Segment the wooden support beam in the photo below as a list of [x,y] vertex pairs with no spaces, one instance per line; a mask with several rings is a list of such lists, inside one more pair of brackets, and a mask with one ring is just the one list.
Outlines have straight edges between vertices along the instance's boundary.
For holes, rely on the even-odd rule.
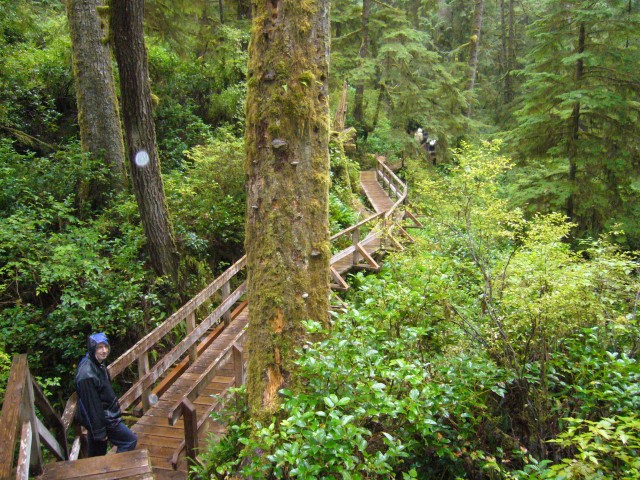
[[63,452],[64,452],[61,460],[68,458],[68,446],[66,432],[61,418],[55,411],[45,396],[40,387],[32,378],[32,385],[34,393],[34,402],[40,413],[43,417],[53,429],[55,433],[55,437],[56,441],[60,446]]
[[405,210],[403,219],[408,218],[413,222],[413,223],[414,224],[405,226],[405,228],[424,228],[424,225],[419,221],[415,215],[408,210]]
[[54,455],[58,460],[67,460],[66,450],[61,446],[57,439],[52,434],[41,421],[40,419],[36,417],[37,425],[37,433],[44,444]]
[[[221,290],[222,298],[223,302],[227,297],[229,297],[231,290],[231,286],[229,281],[228,281],[222,286]],[[223,314],[223,319],[225,327],[226,326],[228,326],[231,320],[231,315],[230,311],[228,311]]]
[[380,266],[370,255],[367,251],[362,245],[359,244],[355,247],[366,261],[368,265],[355,265],[358,266],[363,266],[376,272],[380,270]]
[[243,348],[239,345],[234,343],[232,348],[233,352],[234,373],[235,387],[237,388],[241,387],[245,382],[244,376]]
[[31,441],[31,447],[29,473],[32,475],[39,475],[42,473],[43,461],[40,441],[40,437],[37,432],[38,419],[36,414],[34,398],[33,383],[30,372],[27,367],[26,376],[26,383],[25,394],[23,397],[23,413],[30,424],[32,438]]
[[[33,442],[34,434],[31,423],[28,420],[22,423],[21,438],[19,449],[18,459],[16,467],[16,471],[15,480],[28,480],[30,471],[31,455],[33,448]],[[5,449],[10,450],[13,456],[13,448],[7,448]],[[1,478],[6,478],[10,478],[9,476]]]
[[410,243],[415,243],[415,239],[402,227],[399,225],[397,225],[396,228],[407,238]]
[[21,413],[22,399],[26,385],[27,371],[27,354],[13,356],[12,364],[6,389],[0,417],[0,479],[7,479],[11,477],[13,462],[14,449],[18,435],[19,430],[22,426],[20,422],[21,418]]
[[330,267],[330,269],[331,275],[335,283],[333,283],[330,287],[336,290],[345,291],[349,289],[349,286],[346,282],[336,270],[332,267]]
[[[186,319],[186,332],[188,336],[196,327],[196,321],[195,312],[191,312]],[[192,364],[196,362],[197,358],[197,345],[195,344],[189,348],[189,363]]]
[[183,398],[181,405],[182,415],[184,419],[185,447],[187,460],[189,464],[193,464],[196,458],[198,446],[198,420],[195,407],[191,401],[187,398]]
[[[138,379],[144,378],[149,371],[149,357],[148,352],[143,352],[138,359]],[[143,407],[144,411],[148,411],[151,405],[150,398],[149,398],[151,391],[148,387],[143,390],[141,395]]]

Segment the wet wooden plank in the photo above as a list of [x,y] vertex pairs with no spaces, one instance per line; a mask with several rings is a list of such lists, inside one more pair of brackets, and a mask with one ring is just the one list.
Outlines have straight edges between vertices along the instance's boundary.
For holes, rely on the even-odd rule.
[[91,480],[106,480],[126,478],[150,478],[152,472],[149,452],[143,449],[123,453],[89,458],[73,461],[56,462],[46,465],[41,480],[70,480],[74,479]]

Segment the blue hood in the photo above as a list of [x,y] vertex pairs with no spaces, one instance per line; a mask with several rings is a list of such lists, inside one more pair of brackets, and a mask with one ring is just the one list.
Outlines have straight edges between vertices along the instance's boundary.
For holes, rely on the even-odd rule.
[[92,361],[97,362],[95,355],[96,348],[99,343],[103,343],[110,346],[108,339],[105,333],[100,332],[92,334],[88,337],[87,344],[87,355]]

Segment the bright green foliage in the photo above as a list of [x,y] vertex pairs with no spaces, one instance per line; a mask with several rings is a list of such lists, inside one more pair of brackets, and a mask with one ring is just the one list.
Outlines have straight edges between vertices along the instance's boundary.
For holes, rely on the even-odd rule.
[[185,159],[185,152],[194,146],[205,144],[216,127],[229,125],[238,136],[242,133],[244,118],[245,79],[247,58],[246,49],[248,34],[228,26],[219,26],[210,40],[208,54],[195,58],[193,54],[181,57],[164,45],[152,41],[149,47],[149,65],[153,91],[159,102],[154,114],[162,161],[168,168],[181,167]]
[[18,139],[21,143],[34,149],[50,151],[46,144],[56,143],[58,139],[69,135],[62,115],[68,110],[75,110],[75,98],[72,79],[70,41],[68,37],[60,34],[65,28],[64,12],[57,8],[57,15],[50,9],[45,11],[40,7],[26,9],[26,2],[15,1],[13,6],[7,9],[3,6],[0,16],[0,26],[3,34],[0,39],[0,130],[3,134]]
[[[329,331],[309,323],[309,331],[317,341],[307,343],[298,362],[304,388],[295,392],[282,392],[287,400],[272,421],[258,425],[247,421],[231,427],[232,435],[207,452],[207,467],[198,473],[221,478],[239,471],[254,478],[440,478],[555,478],[575,466],[592,468],[596,457],[606,473],[621,469],[624,461],[633,469],[637,419],[629,418],[640,406],[637,340],[640,331],[636,314],[638,283],[634,258],[618,251],[607,239],[583,243],[580,255],[573,252],[564,240],[571,226],[559,215],[538,216],[527,221],[519,210],[509,210],[501,194],[501,182],[511,163],[499,154],[497,143],[478,146],[465,145],[456,153],[455,164],[445,175],[411,168],[413,204],[424,213],[425,230],[413,234],[419,241],[408,251],[388,259],[379,275],[353,275],[349,311],[334,318]],[[585,429],[572,429],[568,418],[584,418]],[[567,457],[567,461],[553,466],[550,460]]]
[[76,361],[85,349],[86,334],[101,329],[113,337],[115,354],[126,346],[125,339],[137,335],[137,330],[162,318],[162,313],[157,295],[162,284],[151,285],[141,259],[142,237],[133,200],[126,197],[94,219],[86,220],[79,218],[74,207],[77,201],[75,186],[93,175],[105,174],[89,159],[82,161],[78,146],[49,158],[17,154],[8,142],[0,145],[0,228],[0,300],[3,306],[0,316],[0,334],[5,352],[27,352],[32,370],[43,378],[60,377],[66,389],[72,380],[70,373]]
[[528,56],[528,64],[522,72],[525,81],[517,127],[511,133],[513,147],[525,169],[515,171],[518,200],[534,211],[565,210],[577,225],[579,235],[596,235],[604,229],[612,229],[619,222],[626,232],[628,245],[637,246],[639,235],[637,230],[638,178],[636,165],[640,157],[639,130],[640,104],[637,100],[640,89],[637,80],[640,15],[636,6],[626,0],[606,2],[589,2],[581,0],[559,2],[548,0],[536,5],[538,20],[531,26],[530,37],[533,44]]
[[578,451],[574,458],[564,459],[561,464],[550,467],[546,478],[563,479],[613,478],[623,480],[631,480],[640,477],[640,457],[637,453],[640,449],[640,421],[636,415],[607,418],[603,418],[596,422],[580,419],[566,419],[569,423],[567,430],[563,433],[554,442],[565,448],[577,448]]
[[209,258],[213,268],[221,261],[231,263],[241,255],[244,237],[245,200],[243,166],[244,156],[244,141],[235,137],[225,130],[220,130],[217,136],[205,145],[194,148],[187,152],[187,161],[182,171],[174,171],[164,179],[170,210],[175,214],[175,226],[177,234],[182,240],[185,253],[199,259]]

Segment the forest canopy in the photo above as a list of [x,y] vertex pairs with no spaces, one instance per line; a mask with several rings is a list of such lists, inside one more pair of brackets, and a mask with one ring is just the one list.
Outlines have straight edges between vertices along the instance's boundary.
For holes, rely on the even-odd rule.
[[[361,220],[368,209],[359,189],[359,172],[371,169],[378,154],[403,167],[397,172],[409,186],[411,207],[424,226],[409,250],[388,256],[381,273],[351,275],[345,313],[333,314],[329,326],[309,320],[304,327],[311,340],[296,361],[302,390],[281,392],[283,403],[273,416],[258,424],[241,414],[227,436],[204,453],[200,475],[219,479],[243,469],[256,478],[636,478],[640,475],[639,354],[640,349],[638,251],[640,244],[640,80],[640,3],[636,0],[587,1],[579,0],[335,0],[330,2],[330,59],[326,93],[330,107],[328,225],[331,235]],[[30,369],[59,409],[73,390],[73,373],[89,332],[104,331],[111,337],[114,359],[242,256],[245,245],[245,128],[253,97],[247,95],[252,14],[249,0],[144,1],[143,47],[133,64],[147,66],[133,100],[145,100],[149,118],[137,118],[150,134],[143,144],[158,172],[154,180],[170,257],[161,263],[138,189],[138,184],[126,149],[139,139],[127,129],[137,110],[128,97],[135,79],[125,69],[129,45],[113,35],[132,25],[117,15],[118,3],[94,0],[93,37],[75,30],[72,0],[4,0],[0,9],[0,398],[3,394],[13,354],[28,353]],[[87,40],[92,60],[112,83],[102,94],[90,94],[79,38]],[[316,78],[303,72],[295,85],[277,85],[282,96],[303,93]],[[112,130],[91,116],[91,107],[102,113],[112,108]],[[287,63],[275,60],[274,79],[288,71]],[[246,461],[257,447],[265,452],[259,462]],[[86,140],[110,130],[105,144]],[[344,120],[336,121],[343,97]]]

